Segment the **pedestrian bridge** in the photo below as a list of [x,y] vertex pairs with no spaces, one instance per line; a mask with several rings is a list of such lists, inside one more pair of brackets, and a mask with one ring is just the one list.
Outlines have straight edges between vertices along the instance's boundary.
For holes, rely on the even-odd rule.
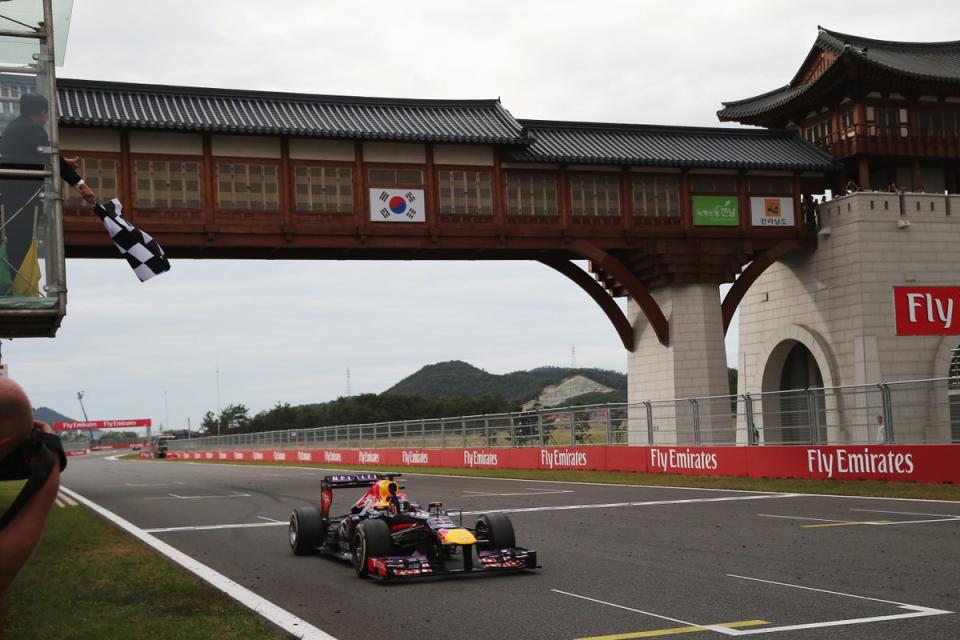
[[[58,79],[59,151],[65,157],[79,156],[80,173],[101,198],[120,197],[127,219],[159,240],[171,259],[216,259],[537,260],[573,280],[604,310],[626,349],[634,353],[642,342],[696,349],[719,342],[744,292],[764,269],[785,254],[816,248],[816,232],[808,193],[820,193],[832,177],[833,159],[791,131],[612,124],[515,119],[498,100],[419,100],[274,93]],[[67,258],[112,258],[117,255],[101,224],[75,191],[63,203],[63,241]],[[54,335],[61,317],[51,314],[44,321],[4,312],[0,335]],[[737,280],[724,301],[713,303],[718,285]],[[613,298],[629,297],[626,315]],[[44,301],[12,300],[22,309]],[[17,86],[3,87],[12,102]],[[726,380],[721,363],[714,378]]]

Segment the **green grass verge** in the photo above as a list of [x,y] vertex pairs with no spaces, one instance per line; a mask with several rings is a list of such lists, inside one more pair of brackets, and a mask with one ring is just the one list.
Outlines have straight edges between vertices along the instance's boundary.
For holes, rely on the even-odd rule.
[[643,485],[743,490],[769,492],[795,492],[799,493],[948,500],[960,501],[960,485],[899,482],[756,478],[633,473],[629,472],[561,471],[416,467],[351,466],[347,465],[313,464],[274,462],[252,462],[200,460],[191,463],[284,466],[364,470],[463,476],[600,483],[611,484]]
[[[54,506],[37,550],[9,590],[0,600],[0,637],[21,640],[63,638],[74,640],[99,640],[114,638],[129,640],[256,640],[289,638],[249,610],[82,506],[61,508]],[[0,481],[0,512],[12,502],[22,483]]]

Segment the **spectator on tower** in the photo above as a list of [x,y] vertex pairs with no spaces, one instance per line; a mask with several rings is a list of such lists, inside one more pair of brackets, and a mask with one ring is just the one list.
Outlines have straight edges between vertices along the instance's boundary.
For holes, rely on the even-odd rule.
[[[6,240],[6,264],[0,264],[0,268],[7,268],[10,272],[11,291],[0,291],[0,296],[7,295],[39,296],[39,267],[37,263],[36,231],[43,208],[42,199],[43,181],[33,177],[0,177],[0,240]],[[48,153],[44,151],[51,144],[44,126],[49,118],[49,103],[43,95],[28,93],[20,96],[20,116],[9,123],[0,138],[0,168],[11,169],[40,170],[47,164]],[[59,164],[61,178],[80,191],[81,196],[91,205],[96,203],[96,196],[76,170],[76,158],[68,159],[61,157]]]

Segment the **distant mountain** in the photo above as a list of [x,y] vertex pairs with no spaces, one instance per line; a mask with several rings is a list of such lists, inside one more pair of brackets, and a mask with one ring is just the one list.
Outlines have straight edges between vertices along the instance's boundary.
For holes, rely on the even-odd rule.
[[627,374],[614,371],[590,368],[542,367],[526,371],[518,371],[500,375],[489,373],[462,361],[450,361],[425,366],[415,373],[404,379],[383,393],[438,398],[436,397],[459,396],[469,398],[484,396],[499,396],[511,404],[520,405],[539,397],[546,387],[556,385],[574,376],[582,376],[612,390],[625,392],[627,385]]
[[34,417],[35,419],[52,425],[55,422],[74,422],[75,420],[51,409],[46,407],[39,407],[34,410]]

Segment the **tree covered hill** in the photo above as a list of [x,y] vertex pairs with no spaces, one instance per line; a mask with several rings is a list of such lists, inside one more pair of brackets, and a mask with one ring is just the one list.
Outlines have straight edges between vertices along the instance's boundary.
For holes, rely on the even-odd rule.
[[592,368],[541,367],[527,371],[518,371],[500,375],[489,373],[462,361],[450,361],[425,366],[387,390],[383,393],[434,398],[456,396],[471,398],[487,396],[499,396],[512,405],[518,405],[536,398],[547,385],[554,385],[571,376],[579,374],[613,389],[625,392],[627,387],[627,374],[614,371]]
[[324,403],[293,406],[281,402],[269,410],[250,416],[247,408],[241,404],[228,406],[217,415],[208,411],[201,424],[201,431],[208,433],[241,433],[402,420],[499,413],[518,410],[523,403],[538,397],[545,387],[556,384],[578,373],[615,390],[608,393],[593,393],[573,399],[572,404],[622,402],[626,400],[626,375],[618,372],[587,368],[542,367],[527,371],[519,371],[501,375],[491,374],[462,361],[451,361],[426,366],[382,393],[343,397]]
[[55,422],[76,422],[73,418],[68,417],[52,409],[45,407],[39,407],[34,409],[34,417],[35,419],[52,425]]

